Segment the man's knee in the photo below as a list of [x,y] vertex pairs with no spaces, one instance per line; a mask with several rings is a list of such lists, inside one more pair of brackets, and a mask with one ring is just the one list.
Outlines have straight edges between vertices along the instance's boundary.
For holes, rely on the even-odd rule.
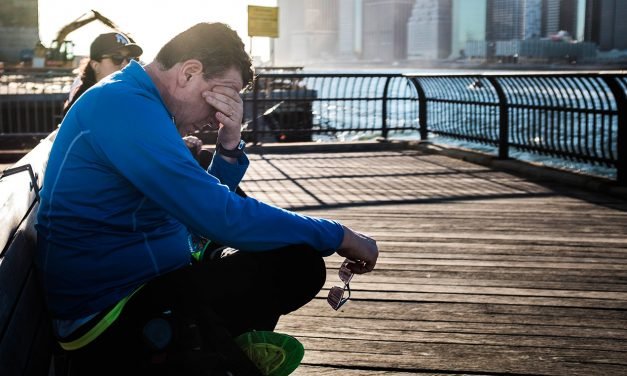
[[310,271],[311,275],[310,277],[312,286],[315,290],[314,296],[320,291],[325,283],[326,279],[326,265],[324,259],[319,252],[311,249],[306,252],[309,253],[309,261],[307,262],[311,264]]
[[300,290],[300,294],[308,301],[314,298],[322,288],[326,280],[326,267],[324,259],[319,252],[308,246],[292,246],[287,251],[289,262],[289,266],[292,281],[294,286],[297,286]]

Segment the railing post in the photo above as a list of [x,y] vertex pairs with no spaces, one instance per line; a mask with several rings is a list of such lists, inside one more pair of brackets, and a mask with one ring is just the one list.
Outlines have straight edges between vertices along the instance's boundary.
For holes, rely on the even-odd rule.
[[609,76],[603,75],[602,78],[608,86],[612,93],[616,102],[617,116],[617,159],[616,163],[617,173],[617,183],[622,186],[627,186],[627,102],[627,95],[619,83],[616,76]]
[[427,116],[427,112],[426,95],[422,87],[416,78],[412,78],[412,82],[417,91],[418,95],[418,101],[419,109],[418,113],[419,117],[419,129],[420,137],[421,141],[425,141],[428,139]]
[[498,159],[509,159],[509,118],[507,98],[501,86],[496,77],[489,76],[485,78],[492,84],[496,92],[499,102],[499,136]]
[[254,145],[258,144],[258,106],[259,84],[259,77],[256,78],[253,85],[252,108],[252,141]]
[[383,89],[382,110],[382,137],[387,141],[388,132],[387,125],[387,102],[389,85],[392,77],[388,77],[385,83],[384,90]]

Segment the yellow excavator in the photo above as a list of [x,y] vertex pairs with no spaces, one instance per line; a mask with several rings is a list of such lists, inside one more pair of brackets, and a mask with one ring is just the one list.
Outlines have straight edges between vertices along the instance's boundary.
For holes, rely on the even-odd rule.
[[119,27],[111,20],[103,15],[99,12],[91,9],[90,11],[82,15],[75,20],[62,27],[57,34],[56,38],[52,42],[48,49],[39,42],[35,48],[34,55],[36,57],[45,58],[45,67],[74,68],[74,55],[73,51],[74,43],[70,40],[66,39],[69,34],[91,22],[97,20],[101,22],[115,31],[119,32],[127,36],[130,42],[135,42],[128,33],[121,31]]

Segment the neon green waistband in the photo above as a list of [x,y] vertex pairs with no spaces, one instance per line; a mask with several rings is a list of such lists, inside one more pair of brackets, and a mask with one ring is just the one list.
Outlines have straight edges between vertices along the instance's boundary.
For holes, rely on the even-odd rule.
[[74,340],[67,342],[58,341],[60,345],[63,349],[68,351],[80,349],[93,341],[107,329],[118,318],[126,304],[134,294],[140,290],[145,285],[141,285],[130,294],[121,300],[99,321],[88,331],[80,337]]

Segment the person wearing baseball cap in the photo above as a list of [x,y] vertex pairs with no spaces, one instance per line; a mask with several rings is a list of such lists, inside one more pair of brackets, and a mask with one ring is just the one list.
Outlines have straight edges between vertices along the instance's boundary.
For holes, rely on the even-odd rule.
[[131,42],[125,35],[115,32],[100,34],[92,43],[90,47],[90,59],[98,61],[105,59],[110,59],[116,65],[120,65],[125,62],[128,63],[129,59],[137,59],[143,52],[142,48],[136,44]]
[[112,32],[101,34],[95,38],[90,47],[90,58],[88,62],[83,65],[77,78],[72,85],[68,99],[64,105],[63,116],[65,115],[71,106],[85,91],[105,77],[123,68],[128,64],[130,60],[136,60],[143,54],[143,49],[138,45],[130,41],[128,37],[121,33],[117,32]]

